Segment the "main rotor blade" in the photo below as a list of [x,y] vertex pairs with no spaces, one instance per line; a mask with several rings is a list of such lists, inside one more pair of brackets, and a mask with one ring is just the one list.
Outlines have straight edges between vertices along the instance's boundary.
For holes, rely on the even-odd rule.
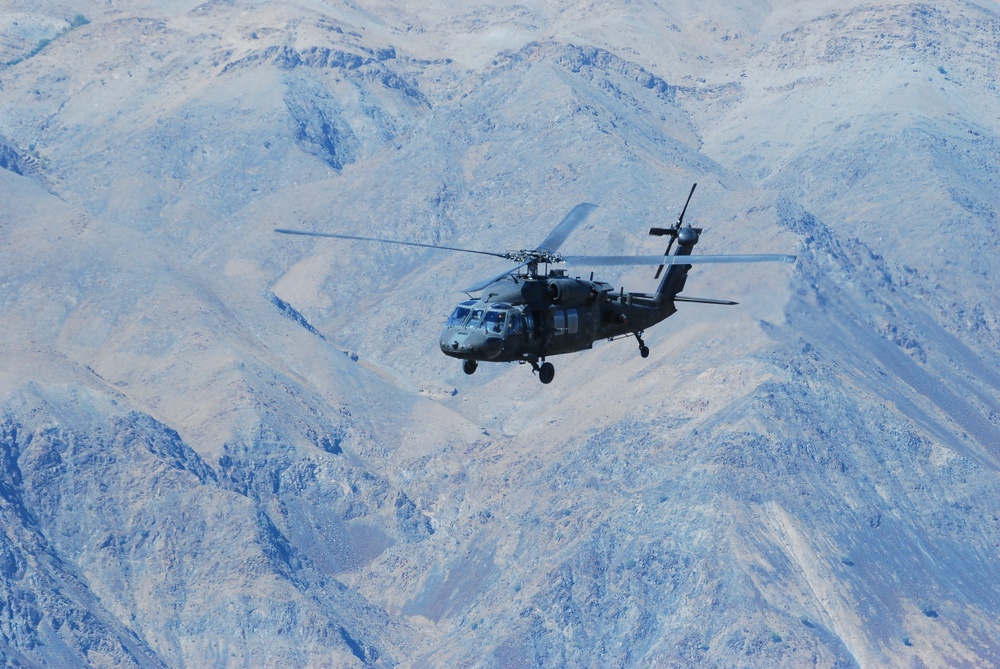
[[284,229],[275,229],[275,232],[286,234],[319,237],[326,237],[342,239],[412,246],[485,255],[497,257],[506,258],[506,254],[479,250],[422,243],[389,239],[381,238],[376,238],[330,233]]
[[776,262],[793,263],[797,257],[791,255],[775,254],[749,254],[745,255],[678,255],[656,256],[566,256],[562,259],[569,265],[611,266],[618,265],[675,265],[721,263],[745,263]]
[[472,293],[481,291],[490,285],[500,280],[506,276],[515,272],[521,268],[527,266],[533,260],[529,260],[522,263],[501,273],[477,283],[473,286],[464,289],[460,292]]
[[581,203],[572,209],[548,236],[537,246],[535,250],[554,252],[559,248],[573,230],[588,217],[597,206],[589,203]]

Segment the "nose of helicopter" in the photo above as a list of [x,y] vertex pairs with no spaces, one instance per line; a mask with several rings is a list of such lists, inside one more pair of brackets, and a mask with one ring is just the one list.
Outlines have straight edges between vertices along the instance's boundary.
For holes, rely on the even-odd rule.
[[442,352],[451,357],[467,359],[489,360],[498,356],[502,347],[502,340],[496,337],[487,337],[486,332],[474,331],[458,328],[445,328],[441,334],[439,344]]
[[466,341],[468,338],[468,332],[461,332],[454,328],[445,328],[441,333],[439,343],[442,352],[447,356],[462,358],[466,357]]

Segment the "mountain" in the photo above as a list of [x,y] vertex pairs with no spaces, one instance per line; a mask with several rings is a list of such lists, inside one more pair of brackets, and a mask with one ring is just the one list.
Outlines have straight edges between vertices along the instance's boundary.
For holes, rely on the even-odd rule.
[[[776,2],[436,3],[213,0],[208,2],[15,0],[0,8],[0,203],[0,656],[5,666],[658,667],[979,667],[1000,665],[1000,305],[996,293],[1000,8],[996,2]],[[533,247],[579,201],[600,206],[563,247],[567,254],[653,254],[664,246],[646,231],[674,222],[693,182],[699,183],[685,219],[704,228],[699,253],[794,253],[795,265],[696,267],[684,294],[738,300],[736,307],[689,304],[644,336],[653,353],[643,360],[633,340],[598,344],[590,352],[554,357],[555,381],[543,386],[524,365],[484,365],[471,377],[437,351],[437,334],[465,284],[503,271],[502,260],[472,255],[275,235],[283,227],[491,250]],[[655,287],[651,269],[610,269],[597,276],[635,291]]]

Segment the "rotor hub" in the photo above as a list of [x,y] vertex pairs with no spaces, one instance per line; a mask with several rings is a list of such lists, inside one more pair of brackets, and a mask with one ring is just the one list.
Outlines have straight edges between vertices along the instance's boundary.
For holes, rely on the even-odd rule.
[[530,262],[536,264],[552,264],[564,262],[564,258],[561,254],[544,250],[529,249],[509,251],[503,254],[504,257],[515,262]]

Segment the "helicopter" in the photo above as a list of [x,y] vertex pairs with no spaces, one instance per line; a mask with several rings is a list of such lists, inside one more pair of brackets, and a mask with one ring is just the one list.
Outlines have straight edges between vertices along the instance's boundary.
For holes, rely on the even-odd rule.
[[[606,256],[594,255],[563,255],[557,252],[565,240],[597,207],[587,202],[576,205],[543,241],[532,249],[498,252],[381,238],[278,228],[277,233],[395,244],[499,257],[519,264],[462,290],[469,295],[480,292],[480,296],[459,303],[450,314],[440,335],[439,346],[444,355],[462,360],[463,372],[474,375],[480,362],[516,362],[529,365],[544,385],[553,382],[556,369],[547,357],[590,349],[596,341],[635,337],[641,357],[646,358],[650,351],[643,338],[644,331],[677,312],[676,302],[735,305],[737,301],[681,296],[691,265],[705,263],[795,262],[795,256],[780,254],[720,255],[691,256],[703,230],[682,223],[698,183],[694,184],[675,223],[669,227],[651,227],[649,235],[669,237],[665,255]],[[600,280],[572,277],[563,269],[549,267],[561,263],[572,266],[658,265],[655,277],[660,282],[654,293],[626,292]]]

